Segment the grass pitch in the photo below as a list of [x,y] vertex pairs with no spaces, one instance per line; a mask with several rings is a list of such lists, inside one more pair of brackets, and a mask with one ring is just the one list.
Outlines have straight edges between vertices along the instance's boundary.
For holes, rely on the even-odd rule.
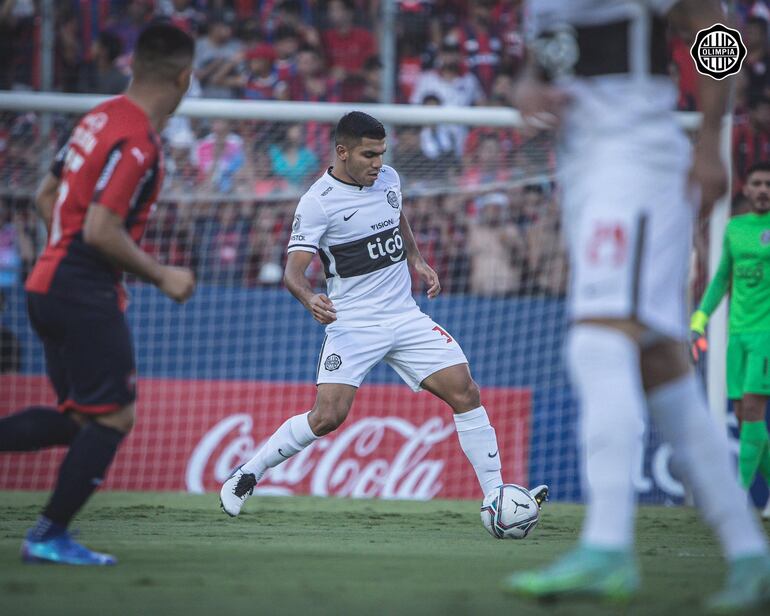
[[525,541],[497,541],[488,536],[480,522],[477,503],[468,501],[407,502],[309,498],[252,498],[240,517],[232,520],[219,511],[217,495],[138,493],[98,493],[77,521],[84,544],[118,555],[120,564],[109,569],[21,565],[18,556],[20,538],[35,518],[47,495],[40,493],[0,492],[0,613],[4,616],[48,614],[108,615],[141,614],[227,616],[245,614],[321,614],[476,615],[510,613],[518,615],[700,614],[702,598],[721,585],[724,568],[712,537],[688,508],[641,507],[638,546],[644,581],[643,593],[629,606],[599,606],[581,600],[539,604],[503,595],[498,589],[499,580],[511,571],[544,564],[570,547],[577,536],[583,509],[575,505],[546,504],[539,527]]

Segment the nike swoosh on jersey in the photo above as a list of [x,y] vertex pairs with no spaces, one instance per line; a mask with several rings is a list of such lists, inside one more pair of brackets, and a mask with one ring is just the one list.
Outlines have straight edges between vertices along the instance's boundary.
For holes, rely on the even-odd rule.
[[498,451],[493,452],[495,453],[489,453],[487,454],[489,458],[493,458],[497,456],[498,455]]
[[357,210],[348,216],[343,216],[343,220],[346,221],[347,221],[353,217],[359,210]]

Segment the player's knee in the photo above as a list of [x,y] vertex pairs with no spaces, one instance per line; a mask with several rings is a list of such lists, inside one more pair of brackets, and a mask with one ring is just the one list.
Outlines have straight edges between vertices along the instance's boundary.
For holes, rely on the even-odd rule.
[[472,378],[468,378],[451,397],[449,402],[455,412],[463,412],[478,408],[481,404],[481,399],[479,387]]
[[116,412],[98,416],[94,420],[99,423],[123,433],[128,434],[133,428],[135,421],[135,406],[133,402],[122,407]]
[[309,417],[309,421],[311,429],[316,436],[322,436],[334,431],[343,423],[347,415],[347,409],[343,409],[338,407],[320,407],[314,408]]

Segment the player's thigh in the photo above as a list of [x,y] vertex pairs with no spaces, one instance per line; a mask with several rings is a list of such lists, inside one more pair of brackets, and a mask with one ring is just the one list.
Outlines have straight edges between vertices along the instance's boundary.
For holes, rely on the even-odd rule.
[[620,183],[617,178],[604,187],[599,179],[578,181],[579,190],[566,199],[564,216],[572,269],[569,297],[569,309],[572,320],[607,319],[634,319],[667,338],[682,339],[687,335],[685,297],[690,251],[689,243],[693,217],[692,208],[687,201],[683,180],[677,174],[662,172],[646,175],[637,171],[638,179],[630,169],[619,169]]
[[70,379],[67,362],[64,352],[64,332],[60,312],[57,308],[55,298],[34,293],[27,293],[27,305],[28,315],[33,329],[40,339],[43,345],[46,364],[46,370],[56,395],[58,405],[67,399],[70,388]]
[[375,326],[371,327],[329,327],[319,354],[316,379],[316,384],[342,384],[359,387],[370,370],[385,357],[393,342],[391,332],[384,327]]
[[414,391],[420,391],[422,382],[432,375],[448,367],[469,363],[459,344],[453,335],[426,315],[422,314],[391,325],[395,341],[385,360]]
[[135,401],[136,393],[134,348],[131,334],[125,316],[116,303],[109,301],[95,303],[71,303],[66,306],[66,334],[63,353],[68,362],[70,375],[70,393],[63,407],[88,415],[114,414]]
[[730,400],[738,400],[743,397],[747,363],[747,350],[742,334],[733,334],[729,336],[726,358],[726,367],[727,395]]
[[751,394],[762,397],[770,396],[770,334],[745,334],[747,350],[746,359],[746,367],[743,385],[743,395]]

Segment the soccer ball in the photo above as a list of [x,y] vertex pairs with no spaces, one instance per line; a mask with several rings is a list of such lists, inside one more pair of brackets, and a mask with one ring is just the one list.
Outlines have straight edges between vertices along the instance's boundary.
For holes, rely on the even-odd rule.
[[483,525],[492,536],[499,539],[524,539],[539,521],[539,507],[537,502],[527,489],[514,484],[503,484],[489,492],[483,500],[480,512]]

